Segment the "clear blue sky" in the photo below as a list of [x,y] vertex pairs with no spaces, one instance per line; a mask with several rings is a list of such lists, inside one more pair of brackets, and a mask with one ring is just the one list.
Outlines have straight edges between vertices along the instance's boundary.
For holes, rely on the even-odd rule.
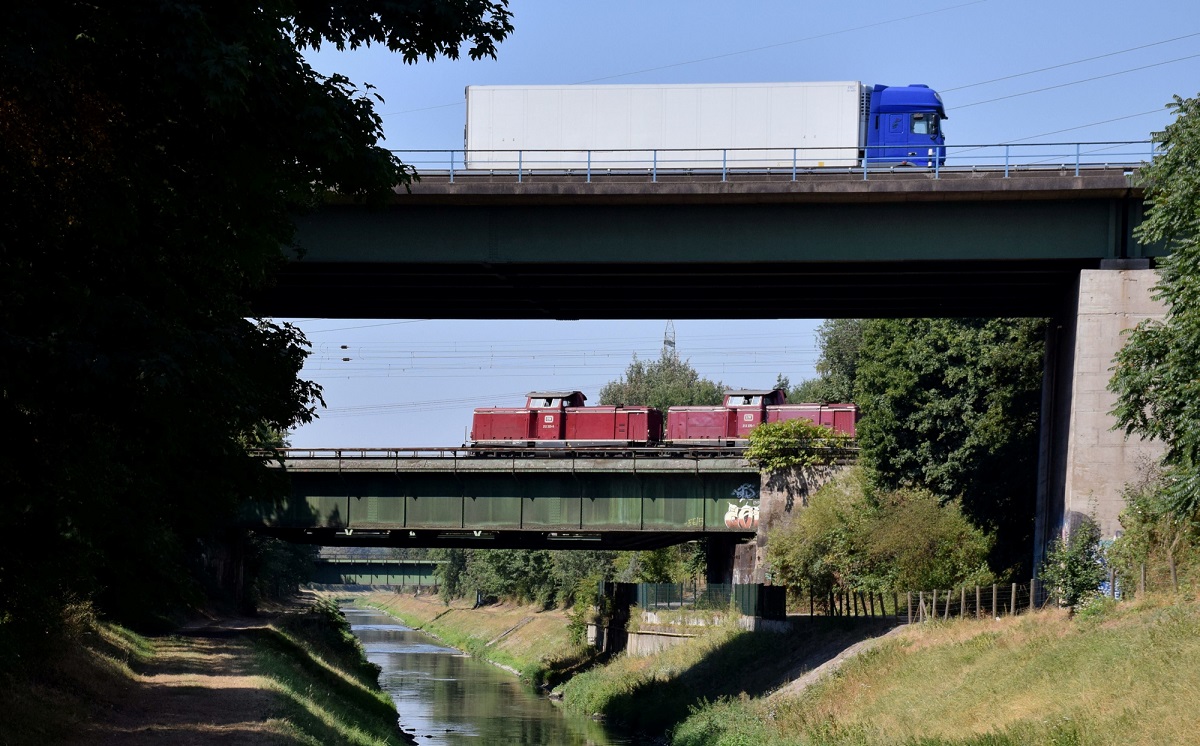
[[[380,93],[388,147],[400,150],[462,148],[465,86],[490,84],[677,83],[849,80],[896,85],[924,83],[941,92],[947,108],[946,141],[952,145],[1034,142],[1102,142],[1146,139],[1170,120],[1164,107],[1174,94],[1193,96],[1200,92],[1200,4],[1193,0],[1050,2],[987,0],[900,4],[878,2],[818,3],[749,0],[739,3],[698,0],[513,0],[515,33],[499,47],[498,60],[422,62],[408,67],[399,56],[376,49],[340,53],[328,48],[310,57],[317,69],[374,85]],[[595,402],[601,385],[620,376],[633,356],[657,357],[667,320],[543,322],[297,319],[314,346],[304,374],[323,386],[328,407],[317,421],[290,434],[295,447],[461,445],[475,406],[521,404],[526,390],[579,388]],[[704,376],[734,387],[769,387],[781,372],[795,382],[814,375],[817,320],[711,321],[674,321],[677,350]]]

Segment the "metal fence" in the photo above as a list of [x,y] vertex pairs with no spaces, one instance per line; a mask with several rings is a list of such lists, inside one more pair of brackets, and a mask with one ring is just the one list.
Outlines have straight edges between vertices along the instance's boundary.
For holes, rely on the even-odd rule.
[[1049,599],[1044,585],[1032,578],[1029,584],[1010,583],[987,586],[962,586],[958,588],[884,593],[849,591],[836,591],[822,594],[804,593],[800,588],[793,591],[794,600],[800,604],[807,598],[809,614],[846,617],[890,617],[909,623],[964,617],[999,617],[1022,613],[1045,605]]
[[[948,145],[944,164],[940,159],[914,158],[913,164],[881,163],[868,148],[802,148],[651,149],[631,150],[393,150],[395,155],[424,175],[446,175],[452,183],[457,178],[481,175],[508,177],[519,183],[542,176],[575,176],[587,183],[612,176],[633,177],[653,183],[687,177],[727,181],[743,175],[761,175],[794,180],[810,174],[856,174],[865,180],[876,174],[927,172],[935,179],[945,173],[987,171],[1006,177],[1034,171],[1068,171],[1078,175],[1085,169],[1133,169],[1153,158],[1154,144],[1149,140],[1129,141],[976,144]],[[833,150],[837,159],[854,165],[825,166]]]
[[773,619],[784,619],[786,615],[786,589],[782,587],[768,586],[760,584],[704,584],[694,583],[640,583],[636,585],[636,605],[643,610],[693,609],[698,610],[724,610],[735,609],[744,615]]

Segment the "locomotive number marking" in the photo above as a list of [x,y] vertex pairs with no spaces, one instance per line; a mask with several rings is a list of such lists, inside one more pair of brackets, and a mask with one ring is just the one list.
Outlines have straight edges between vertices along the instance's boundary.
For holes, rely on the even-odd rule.
[[752,414],[745,414],[743,415],[744,421],[750,422],[748,421],[753,421],[754,415]]

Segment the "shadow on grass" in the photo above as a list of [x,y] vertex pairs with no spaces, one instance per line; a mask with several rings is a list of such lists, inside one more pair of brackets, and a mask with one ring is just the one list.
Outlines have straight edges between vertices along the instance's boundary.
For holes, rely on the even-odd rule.
[[627,691],[618,694],[606,703],[601,714],[612,720],[637,731],[654,734],[663,733],[685,719],[693,706],[724,697],[759,696],[774,690],[835,657],[852,645],[883,634],[896,626],[896,620],[888,619],[816,617],[793,619],[793,629],[786,633],[757,632],[738,634],[711,651],[697,663],[676,673],[664,681],[661,677],[641,682]]

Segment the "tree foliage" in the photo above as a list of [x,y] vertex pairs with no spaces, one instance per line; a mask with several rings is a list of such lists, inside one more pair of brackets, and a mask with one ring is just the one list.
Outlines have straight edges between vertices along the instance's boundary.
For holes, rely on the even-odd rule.
[[1164,243],[1171,253],[1159,261],[1159,279],[1155,297],[1166,305],[1165,321],[1146,320],[1137,325],[1116,357],[1114,374],[1109,387],[1118,397],[1113,414],[1125,434],[1160,440],[1166,445],[1164,478],[1172,512],[1179,520],[1189,520],[1200,511],[1200,169],[1200,97],[1185,99],[1176,96],[1170,107],[1177,117],[1165,130],[1154,135],[1158,150],[1152,162],[1140,171],[1149,206],[1145,221],[1136,229],[1136,237],[1144,243]]
[[383,4],[104,2],[86,4],[49,0],[10,8],[0,29],[0,170],[6,196],[0,215],[0,428],[7,436],[0,458],[8,533],[25,539],[0,547],[0,620],[35,620],[68,596],[95,594],[106,610],[132,613],[180,601],[192,558],[227,530],[239,506],[250,498],[278,495],[284,487],[253,451],[261,432],[281,432],[312,417],[320,388],[297,377],[308,347],[297,328],[249,319],[248,299],[271,278],[293,236],[293,216],[333,189],[346,195],[383,197],[412,174],[378,143],[382,126],[374,102],[343,76],[317,74],[300,55],[305,47],[385,44],[411,60],[440,53],[454,56],[465,41],[471,57],[488,56],[511,28],[504,1],[450,0]]
[[497,598],[526,603],[537,603],[544,607],[571,606],[580,588],[594,588],[599,581],[613,578],[615,552],[602,550],[531,550],[443,549],[430,552],[435,558],[445,560],[437,569],[442,597],[447,600],[477,594],[486,598]]
[[871,320],[864,324],[855,398],[863,413],[856,433],[862,459],[883,491],[910,488],[925,489],[945,500],[960,499],[966,515],[999,535],[994,567],[1008,569],[1026,560],[1032,538],[1045,321],[1029,319],[956,320],[946,319]]
[[607,405],[620,404],[650,406],[665,410],[671,406],[700,405],[717,405],[723,401],[724,384],[700,377],[696,370],[685,360],[681,360],[673,349],[664,347],[658,360],[650,362],[640,360],[635,356],[622,378],[604,385],[600,393],[600,403]]
[[772,530],[768,543],[768,560],[775,583],[808,589],[817,596],[844,591],[879,593],[952,587],[969,584],[993,582],[986,560],[994,538],[970,523],[956,501],[943,501],[926,490],[905,489],[873,495],[863,470],[857,467],[817,491],[791,522]]
[[802,381],[798,386],[791,387],[782,375],[777,383],[777,387],[785,389],[789,402],[852,402],[857,374],[864,321],[859,319],[827,319],[817,328],[818,344],[820,352],[816,368],[819,377]]

